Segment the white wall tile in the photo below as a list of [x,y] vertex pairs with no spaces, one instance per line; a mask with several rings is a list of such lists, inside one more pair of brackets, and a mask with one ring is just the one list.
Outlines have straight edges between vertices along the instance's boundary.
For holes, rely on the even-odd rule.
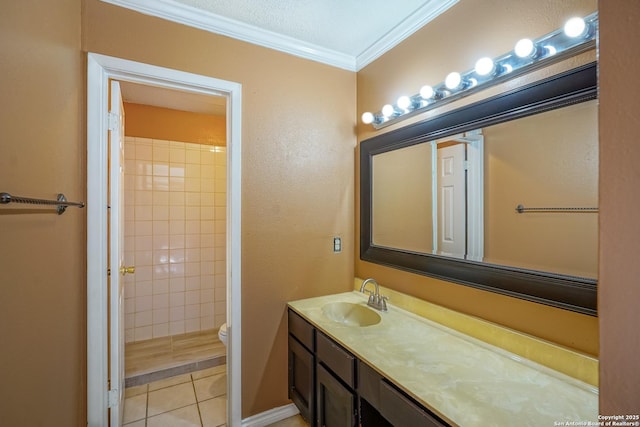
[[153,303],[153,308],[154,310],[163,309],[168,309],[169,307],[169,294],[167,293],[161,293],[163,294],[159,294],[153,295],[152,299]]
[[217,271],[225,263],[226,251],[226,149],[222,147],[210,147],[197,144],[127,137],[125,143],[125,260],[137,266],[136,274],[125,276],[125,340],[128,342],[219,327],[218,321],[226,318],[226,289],[224,272]]
[[199,317],[197,317],[197,318],[185,320],[185,332],[187,333],[199,331],[201,330],[201,322]]
[[182,305],[180,305],[175,307],[171,307],[169,310],[170,321],[172,322],[176,321],[180,321],[184,320],[185,316],[185,307],[183,303]]
[[164,323],[159,323],[159,324],[154,322],[153,327],[152,325],[153,331],[153,338],[157,338],[164,337],[169,335],[169,324],[168,322]]

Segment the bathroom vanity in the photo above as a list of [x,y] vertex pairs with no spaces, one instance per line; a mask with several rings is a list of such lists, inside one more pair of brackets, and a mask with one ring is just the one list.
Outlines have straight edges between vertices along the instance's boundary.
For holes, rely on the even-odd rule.
[[390,304],[388,313],[367,308],[365,294],[349,292],[290,302],[288,312],[289,340],[289,396],[311,426],[464,426],[545,426],[564,421],[581,422],[596,421],[598,413],[597,388],[487,344]]

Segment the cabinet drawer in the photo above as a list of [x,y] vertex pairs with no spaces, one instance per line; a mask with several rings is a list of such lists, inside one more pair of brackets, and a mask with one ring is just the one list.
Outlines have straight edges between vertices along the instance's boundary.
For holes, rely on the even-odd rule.
[[315,351],[314,338],[314,327],[299,315],[290,309],[288,311],[288,325],[289,333],[297,339],[308,349],[313,352]]
[[380,407],[380,385],[383,377],[366,364],[361,361],[358,361],[358,380],[357,389],[359,396],[363,398],[376,408]]
[[319,361],[323,362],[326,366],[351,388],[355,388],[355,357],[349,353],[322,333],[317,333],[317,349],[316,353]]
[[420,426],[429,427],[446,427],[447,425],[423,409],[390,385],[385,381],[380,382],[380,413],[386,419],[395,427],[416,427]]

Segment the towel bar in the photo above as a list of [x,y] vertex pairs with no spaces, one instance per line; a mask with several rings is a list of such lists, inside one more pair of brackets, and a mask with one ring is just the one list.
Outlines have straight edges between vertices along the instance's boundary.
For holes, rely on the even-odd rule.
[[55,205],[59,216],[64,213],[67,207],[72,206],[83,208],[86,204],[83,202],[68,202],[63,193],[59,193],[56,200],[30,198],[19,196],[14,196],[3,191],[0,195],[0,204],[19,203],[42,205]]
[[539,212],[598,212],[598,208],[590,207],[526,207],[519,203],[515,210],[519,213],[523,213],[532,211]]

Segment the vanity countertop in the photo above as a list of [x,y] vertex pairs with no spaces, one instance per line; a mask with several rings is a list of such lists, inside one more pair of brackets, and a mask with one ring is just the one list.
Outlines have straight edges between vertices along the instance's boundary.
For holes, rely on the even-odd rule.
[[327,318],[323,313],[322,307],[332,302],[350,302],[366,306],[366,295],[356,291],[289,302],[289,307],[394,383],[404,391],[450,424],[461,427],[512,426],[554,426],[567,421],[580,425],[598,422],[598,393],[597,388],[542,366],[389,304],[388,312],[378,312],[382,319],[378,324],[363,327],[343,325]]

